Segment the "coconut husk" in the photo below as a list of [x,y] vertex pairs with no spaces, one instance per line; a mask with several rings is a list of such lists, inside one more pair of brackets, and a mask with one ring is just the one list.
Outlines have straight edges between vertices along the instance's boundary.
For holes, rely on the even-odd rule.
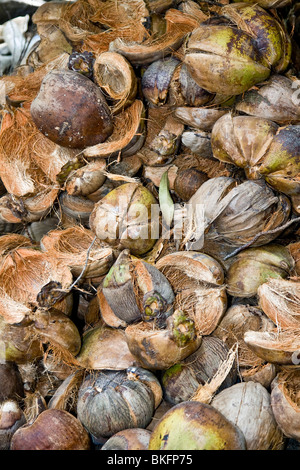
[[9,76],[1,78],[1,84],[4,84],[5,88],[5,93],[9,98],[11,100],[18,102],[26,103],[30,104],[37,95],[40,89],[41,83],[47,73],[54,69],[67,69],[69,57],[69,53],[63,53],[46,64],[42,65],[25,77],[19,76]]
[[24,247],[32,245],[32,242],[25,236],[20,234],[16,234],[10,233],[9,234],[1,236],[0,239],[0,259],[3,259],[13,251],[21,247]]
[[83,370],[77,370],[69,375],[63,382],[56,390],[51,398],[48,403],[48,409],[59,409],[69,411],[76,409],[77,397],[78,391],[83,379],[85,371]]
[[213,333],[214,336],[222,340],[230,349],[234,344],[238,344],[238,361],[239,367],[252,369],[258,367],[263,363],[262,359],[255,354],[244,342],[244,335],[247,330],[258,331],[265,331],[272,330],[274,326],[273,322],[269,320],[259,308],[246,305],[241,305],[237,304],[231,306],[227,311],[217,327]]
[[208,382],[203,385],[199,385],[198,389],[191,399],[193,401],[197,401],[203,403],[210,404],[210,403],[218,389],[232,369],[233,366],[236,359],[237,351],[237,343],[229,351],[226,359],[219,366],[217,371],[214,375]]
[[81,50],[91,50],[98,54],[109,50],[109,46],[111,42],[118,38],[125,40],[134,41],[140,43],[149,35],[143,23],[149,14],[147,7],[143,0],[127,0],[121,3],[117,3],[112,0],[107,1],[101,1],[97,2],[97,8],[94,13],[90,18],[90,20],[104,26],[104,30],[95,34],[90,34],[83,38],[83,42]]
[[258,289],[259,305],[265,313],[274,323],[279,328],[300,328],[300,283],[298,277],[294,280],[276,279],[271,279],[267,282],[262,284]]
[[[58,154],[65,155],[70,159],[70,153],[61,151],[60,153],[58,146],[53,146],[49,146],[46,138],[42,137],[40,133],[32,121],[28,111],[22,108],[17,108],[13,113],[7,112],[4,114],[0,134],[0,162],[1,166],[0,173],[1,178],[8,192],[12,195],[18,197],[27,197],[26,208],[27,212],[43,212],[49,208],[53,203],[57,195],[59,187],[57,183],[53,184],[54,177],[59,168],[54,171],[46,165],[45,160],[49,163],[49,154],[46,152],[52,147],[52,152],[51,157],[53,157],[56,149]],[[52,178],[52,182],[37,164],[37,161],[41,162],[43,167]],[[64,160],[57,159],[56,163],[58,167],[63,164]],[[39,213],[37,217],[42,216]]]
[[112,135],[103,143],[91,147],[87,147],[84,151],[84,157],[106,157],[113,156],[132,155],[140,149],[144,141],[144,106],[141,100],[135,100],[131,106],[121,113],[115,116],[114,121],[114,127]]
[[82,368],[94,370],[123,370],[138,364],[135,358],[130,352],[126,340],[124,331],[115,328],[111,328],[105,325],[100,325],[89,330],[84,333],[82,346],[80,351],[76,358]]
[[261,364],[252,367],[244,368],[240,368],[240,374],[242,381],[247,382],[251,381],[259,383],[267,389],[269,389],[272,382],[276,376],[277,372],[276,365],[274,364],[262,362]]
[[121,53],[123,55],[134,65],[143,65],[151,63],[156,60],[160,59],[175,51],[180,47],[184,40],[185,36],[199,25],[199,21],[191,16],[174,9],[169,9],[165,16],[166,24],[166,33],[158,37],[154,36],[154,38],[150,37],[141,43],[130,41],[125,42],[123,38],[118,38],[111,42],[109,47],[110,51]]
[[247,331],[244,336],[244,340],[248,347],[264,360],[268,362],[285,366],[298,366],[298,360],[297,355],[299,354],[300,344],[300,328],[286,328],[284,329],[274,329],[273,331],[263,332]]
[[24,414],[26,418],[26,423],[28,424],[33,423],[38,416],[41,412],[47,409],[47,405],[46,401],[38,391],[34,391],[36,392],[27,392],[24,401]]
[[[44,252],[65,264],[70,268],[74,276],[79,276],[85,265],[87,257],[87,252],[94,238],[94,234],[89,230],[81,226],[76,226],[61,230],[55,230],[50,232],[43,237],[41,241],[41,246]],[[95,240],[92,248],[88,255],[88,263],[84,272],[84,278],[92,278],[106,274],[113,263],[114,257],[112,248],[99,240]]]
[[96,11],[99,1],[94,4],[88,0],[79,0],[73,3],[64,3],[60,13],[59,22],[59,27],[71,43],[78,44],[87,38],[85,37],[101,32],[102,28],[95,23],[92,19],[92,17]]
[[94,79],[105,92],[108,97],[113,101],[113,105],[111,109],[114,115],[115,114],[132,103],[137,93],[137,80],[133,69],[131,65],[122,55],[111,52],[105,52],[96,57],[93,69],[94,71]]
[[[62,289],[68,288],[72,282],[72,276],[70,270],[65,266],[60,264],[58,260],[49,256],[45,253],[40,252],[30,248],[23,247],[16,250],[5,258],[0,269],[0,302],[1,306],[0,313],[7,323],[18,323],[29,314],[33,306],[37,306],[37,296],[45,284],[55,280],[60,284]],[[12,305],[15,308],[11,309]]]
[[285,436],[299,441],[300,437],[299,429],[300,417],[300,395],[299,390],[300,372],[298,369],[293,371],[282,371],[277,374],[276,378],[272,384],[271,401],[272,409],[276,420],[279,426],[282,430]]
[[175,296],[175,301],[174,308],[180,309],[187,312],[189,316],[195,323],[197,330],[203,335],[208,335],[212,333],[226,311],[227,303],[227,299],[225,286],[223,285],[224,275],[221,265],[211,257],[202,253],[189,251],[191,252],[182,252],[172,253],[161,258],[157,261],[156,266],[165,276],[172,286]]

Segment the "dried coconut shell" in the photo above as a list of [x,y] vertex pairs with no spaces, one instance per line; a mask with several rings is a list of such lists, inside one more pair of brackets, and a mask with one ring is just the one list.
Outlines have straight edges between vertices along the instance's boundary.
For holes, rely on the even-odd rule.
[[[0,313],[7,323],[20,323],[30,312],[33,305],[37,306],[37,296],[43,287],[51,281],[55,281],[61,284],[61,289],[66,289],[71,285],[73,277],[70,270],[56,259],[46,254],[30,248],[24,247],[15,250],[5,259],[0,269]],[[12,303],[14,307],[12,310],[11,305]]]
[[298,370],[287,372],[283,371],[278,373],[272,384],[271,399],[271,403],[273,412],[278,425],[286,437],[300,441],[300,400],[299,391],[300,371]]
[[280,328],[300,328],[300,282],[296,278],[295,280],[291,279],[287,280],[283,279],[271,279],[260,286],[258,290],[259,305],[268,317]]
[[131,106],[121,113],[115,116],[113,124],[113,133],[103,143],[88,147],[84,151],[84,157],[97,157],[130,156],[138,152],[143,145],[145,136],[144,135],[144,112],[145,112],[143,103],[139,100],[135,100]]
[[299,354],[300,344],[300,339],[299,328],[289,328],[282,330],[276,329],[267,332],[247,331],[244,336],[244,341],[251,350],[260,357],[267,362],[287,366],[293,366],[297,365],[297,355]]
[[95,81],[112,101],[113,102],[112,109],[113,114],[115,114],[131,104],[132,104],[137,93],[137,81],[134,70],[129,62],[120,54],[112,52],[105,52],[96,57],[93,68]]

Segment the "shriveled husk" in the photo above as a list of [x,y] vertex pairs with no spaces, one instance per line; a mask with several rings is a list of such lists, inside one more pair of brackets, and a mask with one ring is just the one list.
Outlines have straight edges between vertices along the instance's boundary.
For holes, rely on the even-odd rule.
[[244,341],[244,333],[249,330],[258,331],[269,331],[273,329],[274,325],[262,311],[258,308],[245,305],[236,304],[229,307],[219,324],[211,336],[221,339],[230,349],[236,342],[238,345],[238,363],[240,368],[251,368],[260,366],[263,362],[259,357],[248,348]]
[[[91,278],[101,276],[107,273],[113,263],[114,257],[112,248],[99,240],[95,240],[91,249],[88,254],[88,250],[92,243],[95,235],[89,230],[80,226],[75,226],[62,230],[55,230],[50,232],[43,237],[40,243],[43,251],[52,256],[68,266],[75,277],[79,276],[84,268],[84,278]],[[88,262],[86,268],[85,265],[88,257]]]
[[260,306],[265,313],[274,323],[279,328],[300,328],[300,284],[299,280],[287,279],[289,280],[281,279],[271,279],[259,287],[257,292]]
[[154,138],[150,144],[149,147],[151,151],[164,158],[165,157],[173,159],[173,155],[176,154],[179,147],[180,142],[180,138],[184,130],[184,125],[181,123],[171,115],[167,117],[165,124],[160,131]]
[[[21,322],[31,311],[34,306],[38,306],[37,296],[45,285],[54,280],[59,285],[61,289],[67,289],[72,283],[72,275],[67,266],[63,265],[56,259],[46,254],[28,247],[22,247],[15,250],[4,260],[0,270],[0,292],[1,315],[6,322],[12,324]],[[63,310],[67,308],[67,303],[63,300],[58,303]]]
[[246,92],[239,100],[235,106],[235,109],[240,112],[250,115],[273,121],[282,125],[299,123],[300,119],[300,113],[299,106],[294,102],[293,97],[294,91],[295,93],[294,81],[287,76],[279,75],[272,75],[265,83]]
[[261,247],[249,248],[241,252],[231,259],[231,263],[227,272],[227,290],[230,295],[238,297],[250,297],[256,295],[258,288],[271,278],[276,279],[284,279],[288,277],[292,271],[294,266],[294,261],[287,248],[281,245],[273,243],[274,244],[265,245]]
[[[204,182],[189,201],[190,206],[193,211],[189,221],[185,243],[190,240],[189,249],[197,249],[197,240],[193,245],[193,239],[195,232],[204,235],[204,249],[206,240],[218,244],[236,246],[244,245],[251,240],[259,233],[278,228],[287,221],[290,213],[290,202],[285,195],[276,196],[274,192],[263,182],[245,181],[239,184],[233,177],[216,177]],[[275,239],[280,233],[279,229],[276,233],[263,234],[254,242],[253,246],[263,245]],[[203,207],[203,220],[197,209]],[[200,235],[199,240],[203,247],[203,239]]]
[[214,157],[222,161],[232,163],[245,169],[247,177],[251,179],[256,179],[263,178],[275,189],[289,195],[295,195],[299,194],[299,139],[300,125],[288,125],[281,128],[274,122],[260,117],[250,116],[233,116],[230,112],[220,118],[215,124],[212,130],[211,142]]
[[[189,332],[184,343],[180,343],[177,339],[171,325],[173,315],[167,319],[171,321],[169,327],[163,329],[155,328],[154,324],[143,322],[127,326],[125,330],[125,335],[129,350],[136,359],[140,365],[146,369],[153,370],[165,370],[184,359],[197,350],[201,343],[202,337],[194,326],[189,321]],[[188,317],[184,315],[182,326]],[[184,335],[178,326],[179,335]]]
[[59,2],[51,2],[51,4],[43,4],[36,10],[32,16],[32,21],[36,26],[40,41],[36,48],[30,53],[27,62],[35,66],[39,66],[50,61],[59,55],[65,52],[72,53],[72,47],[59,27],[59,21],[63,14],[65,7],[63,3]]
[[130,255],[128,250],[123,250],[103,281],[102,292],[109,306],[114,314],[123,322],[127,324],[141,320],[149,321],[156,320],[164,322],[166,318],[173,312],[173,306],[174,296],[171,285],[163,274],[154,266],[142,260],[136,258]]
[[156,263],[156,267],[162,272],[172,285],[175,296],[175,301],[174,308],[179,308],[187,312],[189,316],[195,323],[197,330],[203,335],[208,335],[212,333],[218,324],[225,312],[227,307],[227,299],[225,286],[223,285],[224,277],[223,267],[214,259],[208,255],[202,253],[190,251],[180,251],[161,257]]
[[104,52],[96,57],[93,68],[95,81],[112,101],[112,106],[111,110],[115,114],[132,104],[137,94],[137,79],[134,71],[131,65],[121,54],[110,52]]
[[78,362],[80,366],[88,370],[124,370],[131,366],[138,365],[134,356],[130,353],[125,336],[124,331],[106,326],[107,325],[100,325],[88,330],[83,334],[82,341],[82,346],[80,351],[76,358],[76,362]]
[[276,364],[286,366],[293,366],[297,367],[300,344],[299,328],[286,328],[284,329],[274,329],[273,331],[263,332],[247,331],[244,335],[244,341],[251,350],[265,361]]
[[282,450],[284,443],[283,435],[276,422],[271,405],[271,398],[269,393],[261,384],[252,382],[245,382],[236,384],[222,391],[215,396],[211,402],[212,406],[222,413],[225,417],[242,431],[245,437],[247,450]]
[[105,157],[104,158],[117,156],[120,157],[124,157],[133,155],[139,151],[144,143],[145,137],[144,105],[142,101],[138,99],[134,101],[132,105],[114,117],[113,128],[113,132],[109,138],[103,143],[88,147],[84,151],[84,156],[87,157]]
[[[165,399],[173,404],[189,400],[194,396],[198,389],[200,384],[203,385],[210,381],[217,372],[219,368],[226,360],[229,350],[223,341],[212,336],[204,336],[199,348],[180,363],[173,366],[164,372],[162,376],[162,385]],[[234,384],[236,380],[236,368],[234,365],[230,372],[224,377],[223,382],[218,388],[219,391]]]
[[183,132],[181,137],[181,141],[184,147],[188,148],[189,150],[195,154],[199,154],[205,158],[212,158],[211,139],[211,134],[208,132],[195,129],[189,128],[184,132]]
[[291,41],[283,22],[271,15],[257,4],[253,5],[246,4],[241,2],[232,4],[224,5],[220,11],[223,15],[236,23],[238,27],[253,37],[259,52],[263,59],[272,69],[279,73],[283,72],[287,67],[291,58]]
[[72,47],[63,33],[58,26],[51,24],[47,25],[47,24],[39,24],[40,35],[40,41],[36,44],[32,50],[28,55],[27,60],[27,64],[35,69],[35,70],[44,65],[48,63],[66,53],[71,54],[72,52]]
[[166,24],[166,33],[157,38],[156,36],[147,38],[144,42],[138,43],[131,40],[127,41],[121,38],[117,38],[110,43],[109,48],[110,52],[117,52],[123,55],[134,65],[143,65],[148,64],[167,56],[172,52],[178,49],[182,44],[186,35],[199,25],[199,20],[187,14],[183,13],[171,8],[168,11],[165,16]]
[[142,255],[151,249],[156,241],[153,237],[153,233],[157,233],[158,227],[158,219],[151,220],[151,206],[157,202],[153,194],[145,187],[138,183],[126,183],[117,187],[111,191],[98,202],[95,205],[89,219],[89,224],[91,229],[99,239],[105,241],[117,250],[128,249],[134,255]]
[[282,371],[278,373],[272,384],[271,397],[271,403],[274,415],[277,422],[284,435],[290,438],[300,441],[300,413],[299,390],[300,373],[299,369],[294,371]]

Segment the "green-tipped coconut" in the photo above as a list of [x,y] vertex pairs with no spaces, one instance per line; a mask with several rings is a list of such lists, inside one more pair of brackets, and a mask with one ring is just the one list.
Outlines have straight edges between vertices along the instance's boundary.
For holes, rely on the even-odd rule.
[[253,86],[269,77],[270,73],[270,68],[268,63],[260,53],[252,37],[246,33],[233,26],[225,25],[215,25],[201,24],[198,28],[193,31],[187,44],[187,48],[184,60],[188,71],[197,84],[212,93],[220,93],[226,95],[238,95],[244,92]]
[[223,415],[210,405],[198,402],[186,401],[173,407],[162,417],[153,430],[149,444],[149,450],[245,450],[245,440],[241,431],[227,420]]

